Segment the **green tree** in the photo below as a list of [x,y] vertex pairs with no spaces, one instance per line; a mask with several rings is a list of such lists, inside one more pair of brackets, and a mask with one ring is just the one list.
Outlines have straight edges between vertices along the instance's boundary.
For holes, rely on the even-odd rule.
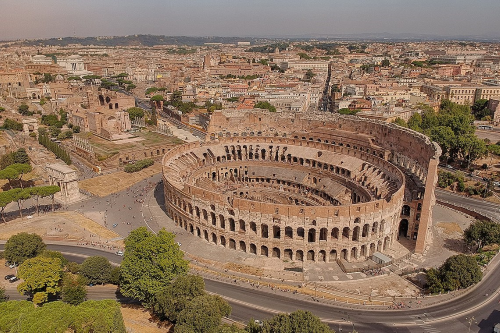
[[384,59],[383,61],[382,59],[381,66],[384,67],[389,67],[390,65],[390,61],[388,59]]
[[111,276],[111,271],[112,267],[108,259],[104,257],[100,256],[93,256],[85,259],[81,265],[80,269],[80,273],[88,279],[90,283],[95,284],[105,284],[110,280]]
[[14,163],[25,164],[30,164],[30,162],[29,157],[24,148],[19,148],[14,154]]
[[468,228],[464,230],[464,241],[468,244],[477,246],[479,250],[486,245],[495,244],[500,244],[500,224],[491,221],[483,220],[485,221],[477,220],[471,224],[470,224]]
[[205,294],[205,285],[204,281],[200,276],[190,275],[183,276],[180,276],[171,284],[156,294],[153,309],[155,313],[171,322],[175,323],[180,312],[184,310],[189,303],[196,297],[201,296]]
[[355,115],[362,110],[356,109],[352,110],[347,108],[341,108],[343,109],[339,109],[338,112],[339,114],[348,115]]
[[127,109],[128,114],[129,112],[129,116],[130,120],[135,120],[136,118],[140,118],[144,117],[144,110],[138,107],[134,107]]
[[29,106],[25,104],[21,104],[18,108],[18,111],[21,115],[26,116],[32,115],[32,114],[29,110]]
[[408,127],[406,122],[402,119],[398,117],[399,118],[397,118],[392,122],[402,127],[406,127],[404,128]]
[[7,129],[9,129],[17,131],[22,131],[23,129],[23,124],[11,119],[7,118],[6,118],[2,127],[2,128]]
[[269,110],[271,112],[276,112],[276,107],[269,103],[270,102],[264,101],[259,101],[261,102],[257,102],[254,106],[254,108],[265,109]]
[[155,294],[166,287],[178,276],[186,274],[188,267],[188,262],[183,259],[183,253],[174,240],[174,235],[161,229],[156,235],[150,232],[145,227],[141,227],[133,230],[125,240],[125,252],[121,267],[121,278],[120,285],[121,291],[124,296],[131,297],[147,304],[151,302]]
[[440,273],[443,286],[445,290],[454,290],[466,288],[479,282],[482,278],[482,272],[475,258],[471,256],[461,254],[449,257],[440,268]]
[[39,216],[39,198],[43,198],[49,196],[51,196],[52,200],[52,212],[54,209],[54,194],[60,191],[60,187],[55,185],[49,185],[51,186],[47,186],[33,187],[29,188],[30,194],[35,197],[36,201],[37,213]]
[[32,171],[32,168],[30,164],[25,164],[15,163],[7,167],[14,169],[18,175],[17,174],[17,178],[22,190],[23,186],[22,179],[23,175]]
[[10,203],[14,201],[14,198],[12,193],[11,191],[13,190],[8,190],[10,191],[6,191],[0,192],[0,209],[2,217],[3,222],[6,222],[5,217],[4,211],[6,206]]
[[321,322],[319,318],[307,311],[299,310],[289,314],[279,314],[270,319],[263,322],[262,333],[287,333],[291,332],[296,333],[334,333],[327,325]]
[[181,311],[178,316],[175,332],[186,332],[203,333],[218,332],[217,328],[221,325],[221,318],[228,316],[231,312],[231,308],[227,302],[217,295],[203,295],[195,298],[187,304],[186,308]]
[[416,131],[421,131],[422,125],[422,116],[418,113],[414,113],[410,118],[408,121],[407,125],[408,127],[409,128]]
[[36,234],[29,234],[24,232],[11,236],[5,244],[5,251],[4,249],[5,258],[8,262],[15,263],[22,263],[26,260],[30,258],[34,258],[40,254],[45,250],[46,246],[43,242],[42,238]]
[[16,287],[20,293],[27,293],[33,296],[33,301],[35,304],[44,303],[47,299],[49,295],[55,295],[61,291],[60,282],[62,278],[62,272],[61,263],[58,258],[35,257],[24,261],[19,267],[18,272],[18,276],[24,281]]
[[[9,298],[5,291],[5,288],[2,286],[0,286],[0,303],[8,301],[8,297]],[[0,328],[1,330],[1,326]]]
[[121,268],[118,266],[112,268],[110,275],[109,283],[116,285],[119,285],[120,281],[121,272]]
[[25,200],[29,199],[31,196],[31,192],[30,188],[24,189],[17,188],[12,190],[11,189],[13,196],[14,201],[16,201],[18,205],[19,213],[19,214],[22,219],[23,215],[22,212],[23,208],[23,204]]
[[19,175],[19,174],[16,169],[8,167],[2,170],[0,170],[0,179],[7,179],[9,183],[9,187],[12,189],[13,188],[12,184],[12,180],[17,179],[17,178]]
[[63,268],[68,264],[68,260],[63,256],[61,252],[57,251],[54,251],[45,249],[39,256],[47,258],[56,258],[60,260],[61,264],[61,268]]
[[79,280],[75,278],[72,274],[67,273],[64,274],[62,286],[61,291],[62,301],[72,305],[76,305],[80,304],[86,300],[87,292],[85,284],[81,284]]

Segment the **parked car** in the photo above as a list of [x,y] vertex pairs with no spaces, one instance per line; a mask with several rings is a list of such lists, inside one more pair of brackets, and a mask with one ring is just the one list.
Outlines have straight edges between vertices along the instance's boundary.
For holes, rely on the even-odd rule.
[[11,274],[5,276],[5,280],[9,280],[13,277],[15,277],[15,275]]
[[117,251],[115,254],[119,256],[123,256],[124,255],[123,251]]
[[19,280],[16,276],[14,276],[8,280],[11,284],[12,283],[15,282]]

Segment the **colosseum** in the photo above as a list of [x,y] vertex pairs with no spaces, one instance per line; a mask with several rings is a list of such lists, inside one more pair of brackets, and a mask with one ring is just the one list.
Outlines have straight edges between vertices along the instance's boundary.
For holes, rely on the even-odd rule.
[[201,239],[226,248],[262,256],[300,261],[331,262],[340,259],[352,262],[365,260],[375,252],[386,252],[401,236],[413,242],[415,252],[422,253],[430,236],[431,218],[440,148],[423,135],[395,125],[352,116],[320,113],[306,114],[257,111],[225,110],[212,114],[206,141],[182,145],[168,152],[163,159],[164,189],[167,213],[176,223]]

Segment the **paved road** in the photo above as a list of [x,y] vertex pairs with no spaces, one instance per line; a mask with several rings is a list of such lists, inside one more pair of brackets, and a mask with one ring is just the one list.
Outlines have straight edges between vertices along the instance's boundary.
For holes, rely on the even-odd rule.
[[462,207],[480,212],[497,221],[500,222],[500,205],[482,200],[472,198],[463,196],[439,189],[436,189],[436,200],[442,200],[448,202],[453,203]]
[[[337,305],[333,306],[311,301],[307,301],[289,297],[284,293],[268,290],[257,289],[219,281],[205,280],[207,291],[226,297],[233,308],[231,319],[245,322],[252,318],[265,319],[279,312],[291,312],[298,309],[309,310],[321,318],[333,328],[337,329],[341,328],[345,331],[354,325],[358,332],[394,332],[407,333],[427,332],[431,333],[446,332],[465,332],[468,328],[467,318],[473,316],[478,324],[471,325],[471,332],[490,332],[494,324],[500,321],[500,281],[498,277],[500,273],[500,257],[498,257],[492,270],[478,286],[470,293],[456,298],[452,301],[423,309],[379,310],[367,310],[360,308],[350,308]],[[122,258],[110,252],[97,249],[66,245],[48,244],[49,249],[63,252],[70,260],[81,262],[85,256],[96,255],[102,255],[116,263],[120,263]],[[89,298],[94,299],[117,298],[128,303],[130,299],[124,299],[112,289],[95,291],[90,288]],[[22,299],[19,295],[13,294],[12,299]]]

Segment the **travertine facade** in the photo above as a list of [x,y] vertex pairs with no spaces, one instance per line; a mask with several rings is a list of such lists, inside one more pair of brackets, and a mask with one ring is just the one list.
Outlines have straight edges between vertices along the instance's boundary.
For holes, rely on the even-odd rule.
[[326,262],[341,259],[351,261],[362,260],[375,252],[388,250],[399,236],[416,236],[416,252],[422,252],[425,248],[431,221],[431,208],[434,202],[434,186],[440,149],[421,134],[390,124],[355,117],[326,114],[282,114],[263,112],[224,111],[213,114],[208,130],[207,142],[186,144],[169,151],[163,159],[165,195],[168,214],[180,225],[194,234],[218,245],[259,255],[293,260]]

